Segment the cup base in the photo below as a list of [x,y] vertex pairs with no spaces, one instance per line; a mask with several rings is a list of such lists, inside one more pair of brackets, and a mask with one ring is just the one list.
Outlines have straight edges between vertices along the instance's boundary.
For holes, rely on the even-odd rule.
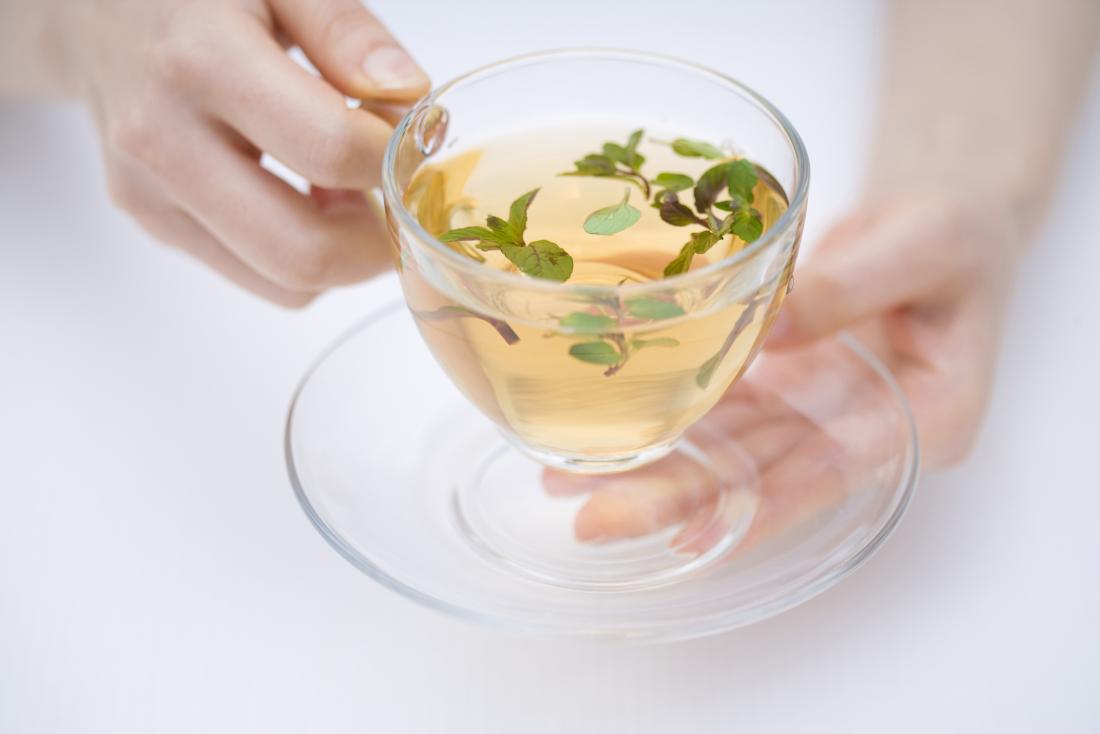
[[[674,472],[695,489],[691,497],[680,496],[680,486],[669,486],[667,472],[622,472],[623,462],[617,463],[614,476],[575,476],[535,463],[517,447],[501,439],[494,443],[472,442],[489,450],[464,455],[469,459],[453,492],[451,506],[456,530],[479,555],[505,573],[572,590],[613,591],[649,589],[673,583],[721,558],[746,533],[755,511],[757,482],[751,458],[745,456],[739,471],[719,471],[703,452],[686,440],[658,448],[661,467],[675,467]],[[685,515],[686,520],[662,528],[661,510]],[[637,465],[655,462],[654,451],[626,460]],[[675,494],[676,507],[661,507],[660,493]],[[596,534],[610,528],[623,529],[612,542]],[[570,461],[556,461],[568,471],[576,471]]]
[[[397,301],[371,314],[317,359],[295,394],[286,426],[286,456],[290,480],[302,508],[332,548],[377,582],[427,607],[500,629],[625,640],[667,641],[697,637],[739,627],[779,613],[823,591],[861,565],[890,534],[904,511],[917,479],[916,433],[901,393],[875,359],[849,340],[821,342],[802,350],[765,353],[716,410],[735,409],[696,424],[668,455],[634,471],[599,476],[554,472],[519,451],[463,397],[431,357],[403,304]],[[808,439],[776,457],[777,433],[793,427]],[[605,530],[616,539],[597,542]]]

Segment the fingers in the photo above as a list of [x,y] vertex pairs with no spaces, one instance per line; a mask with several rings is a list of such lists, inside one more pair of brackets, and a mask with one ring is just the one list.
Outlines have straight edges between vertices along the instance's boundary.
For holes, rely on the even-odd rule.
[[936,235],[938,228],[929,225],[941,215],[934,205],[917,202],[899,202],[872,215],[859,215],[844,221],[825,236],[818,251],[795,275],[795,286],[769,336],[768,347],[789,346],[831,334],[889,310],[926,301],[959,273],[959,261],[965,254],[930,245],[923,237]]
[[247,266],[232,254],[191,216],[164,201],[151,186],[136,187],[132,177],[121,191],[116,185],[114,193],[119,202],[145,230],[160,241],[184,251],[240,287],[271,302],[290,308],[304,307],[316,297],[317,293],[292,291],[274,283]]
[[355,98],[398,101],[413,101],[427,93],[430,83],[426,75],[376,18],[364,8],[359,0],[269,0],[280,28],[299,45],[325,78],[344,94]]
[[[179,136],[172,144],[148,152],[147,166],[158,174],[167,193],[245,264],[284,289],[301,292],[318,292],[330,286],[346,284],[364,279],[388,267],[390,260],[383,227],[366,203],[346,199],[337,206],[322,207],[258,165],[256,159],[231,143],[225,132],[199,123],[180,126]],[[205,151],[202,157],[188,154],[192,150]]]
[[[180,87],[198,98],[209,114],[224,121],[254,146],[270,154],[314,184],[329,188],[366,189],[379,184],[381,173],[381,159],[393,128],[383,119],[362,109],[348,109],[344,97],[321,79],[312,76],[292,61],[264,27],[246,16],[226,21],[223,39],[204,48],[204,60],[180,63],[173,74]],[[210,74],[208,67],[232,68],[232,73]],[[295,3],[304,7],[312,7],[311,3]]]

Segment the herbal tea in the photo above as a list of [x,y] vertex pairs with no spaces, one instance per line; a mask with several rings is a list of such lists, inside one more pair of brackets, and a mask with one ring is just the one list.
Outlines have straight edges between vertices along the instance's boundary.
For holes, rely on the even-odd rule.
[[[728,146],[626,128],[582,125],[527,130],[466,145],[421,165],[407,189],[404,203],[429,233],[482,267],[515,272],[519,277],[571,286],[623,286],[653,282],[706,266],[740,251],[775,223],[788,206],[785,194],[770,174]],[[556,311],[547,289],[508,288],[488,299],[434,283],[414,266],[401,268],[406,297],[426,342],[451,378],[488,415],[537,450],[582,461],[614,460],[670,444],[718,400],[754,356],[785,292],[790,265],[744,286],[738,299],[708,308],[698,288],[631,297],[629,286],[621,294],[580,302],[561,299]]]

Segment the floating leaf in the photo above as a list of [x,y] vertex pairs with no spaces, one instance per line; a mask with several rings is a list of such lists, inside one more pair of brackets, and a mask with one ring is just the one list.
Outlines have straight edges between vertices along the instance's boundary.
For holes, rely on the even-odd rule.
[[715,202],[720,192],[728,186],[728,169],[730,163],[726,162],[715,165],[703,173],[699,178],[694,189],[694,193],[696,210],[700,213],[706,213]]
[[577,333],[599,333],[613,330],[617,325],[616,320],[606,315],[583,312],[574,312],[559,320],[559,326]]
[[702,223],[705,227],[705,222],[701,221],[690,208],[680,202],[674,192],[666,191],[660,195],[657,204],[661,219],[667,223],[677,226],[685,226]]
[[700,254],[706,253],[711,247],[722,239],[722,236],[709,230],[692,233],[689,245],[692,246],[695,253]]
[[519,197],[511,204],[508,222],[517,233],[521,241],[527,225],[527,215],[530,205],[541,188],[536,188]]
[[621,355],[612,345],[601,340],[575,344],[570,347],[569,354],[574,358],[584,362],[601,365],[615,365],[621,361]]
[[692,241],[681,247],[679,255],[666,266],[663,272],[664,277],[668,277],[686,272],[690,269],[695,252]]
[[584,230],[589,234],[606,236],[615,234],[628,228],[640,220],[641,212],[629,204],[630,189],[626,188],[623,198],[618,204],[596,210],[587,217],[584,223]]
[[760,237],[763,231],[763,223],[760,213],[755,209],[749,208],[738,210],[733,216],[731,231],[737,236],[747,243],[753,242]]
[[471,226],[454,229],[439,235],[440,242],[448,243],[462,241],[475,241],[487,243],[493,246],[482,249],[499,249],[500,245],[512,244],[508,238],[497,232],[481,226]]
[[574,264],[571,256],[556,244],[547,240],[539,240],[524,246],[506,244],[501,246],[502,253],[524,273],[531,276],[560,282],[568,279],[572,273]]
[[508,243],[522,246],[524,244],[521,231],[517,231],[511,223],[493,215],[489,215],[486,219],[487,226],[500,237],[504,241]]
[[676,192],[689,189],[694,186],[694,181],[691,177],[684,174],[667,172],[663,172],[658,174],[653,183],[657,186],[672,192]]
[[687,157],[702,157],[708,159],[719,159],[723,157],[722,151],[710,144],[705,142],[684,138],[678,138],[672,142],[672,148],[677,154]]
[[755,167],[751,162],[745,159],[739,159],[728,164],[727,179],[728,190],[731,196],[749,204],[753,203],[754,198],[753,191],[758,182],[758,178]]
[[684,310],[674,302],[648,297],[639,297],[625,301],[625,306],[630,314],[639,318],[653,320],[660,320],[678,317],[684,315]]
[[595,154],[590,154],[579,160],[574,163],[576,170],[559,175],[567,175],[602,176],[615,174],[617,170],[614,161],[605,155]]
[[696,382],[699,387],[703,389],[707,388],[716,370],[725,354],[725,352],[719,352],[701,365],[696,376]]

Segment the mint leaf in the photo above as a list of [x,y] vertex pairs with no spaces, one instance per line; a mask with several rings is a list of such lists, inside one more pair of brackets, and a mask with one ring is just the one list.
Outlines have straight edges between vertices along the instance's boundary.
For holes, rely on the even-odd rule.
[[716,147],[708,143],[684,138],[678,138],[672,142],[672,150],[683,157],[702,157],[708,159],[719,159],[723,157],[723,153]]
[[663,272],[664,277],[668,277],[686,272],[690,269],[695,252],[693,243],[689,242],[681,248],[679,255],[666,266]]
[[614,161],[605,155],[595,154],[586,155],[583,159],[573,162],[577,170],[568,172],[559,175],[603,176],[615,174],[617,170]]
[[524,246],[506,244],[501,246],[502,253],[524,273],[531,276],[560,282],[568,279],[572,273],[574,264],[572,257],[555,243],[545,240],[539,240]]
[[649,347],[675,347],[681,345],[677,339],[669,337],[660,337],[651,339],[642,339],[638,338],[631,341],[631,346],[636,349],[640,350]]
[[662,172],[657,175],[653,182],[657,186],[672,192],[676,192],[692,188],[694,185],[694,180],[689,176],[678,173]]
[[507,243],[521,246],[524,244],[522,236],[522,232],[517,232],[515,228],[507,221],[492,215],[486,217],[486,222],[490,229]]
[[747,243],[751,243],[760,237],[763,232],[763,224],[760,212],[755,209],[749,208],[741,208],[733,215],[733,219],[730,231]]
[[702,254],[707,252],[711,247],[722,239],[722,235],[708,230],[696,232],[691,235],[691,240],[689,243],[696,254]]
[[757,185],[758,179],[755,167],[751,162],[743,158],[728,164],[728,190],[732,198],[741,200],[749,204],[753,203],[753,189]]
[[705,221],[700,220],[690,208],[680,202],[674,192],[666,191],[660,194],[656,206],[658,206],[661,219],[667,223],[677,226],[686,226],[694,224],[702,224],[706,226]]
[[519,197],[511,204],[508,222],[517,233],[520,241],[521,241],[527,225],[527,216],[528,210],[533,200],[540,190],[540,188],[536,188]]
[[574,312],[559,320],[559,325],[563,328],[576,333],[584,333],[589,334],[606,332],[614,329],[617,325],[616,320],[606,315],[584,312]]
[[648,297],[640,297],[627,300],[625,305],[629,313],[635,317],[652,320],[660,320],[672,318],[684,315],[684,310],[674,302]]
[[481,226],[471,226],[451,230],[439,235],[439,241],[446,243],[461,241],[477,241],[493,245],[485,249],[498,249],[500,245],[513,244],[508,238],[497,232]]
[[703,389],[707,388],[717,368],[725,355],[725,351],[721,351],[709,359],[700,366],[696,376],[696,382],[698,386]]
[[640,220],[641,212],[629,204],[630,189],[626,188],[623,198],[618,204],[596,210],[587,217],[583,226],[585,231],[590,234],[609,236],[625,230]]
[[602,340],[573,344],[568,353],[573,357],[584,362],[601,365],[614,365],[620,362],[621,356],[617,350],[608,343]]
[[718,164],[705,171],[699,178],[694,189],[695,206],[698,212],[705,214],[716,201],[720,192],[727,187],[729,176],[728,172],[729,162]]

